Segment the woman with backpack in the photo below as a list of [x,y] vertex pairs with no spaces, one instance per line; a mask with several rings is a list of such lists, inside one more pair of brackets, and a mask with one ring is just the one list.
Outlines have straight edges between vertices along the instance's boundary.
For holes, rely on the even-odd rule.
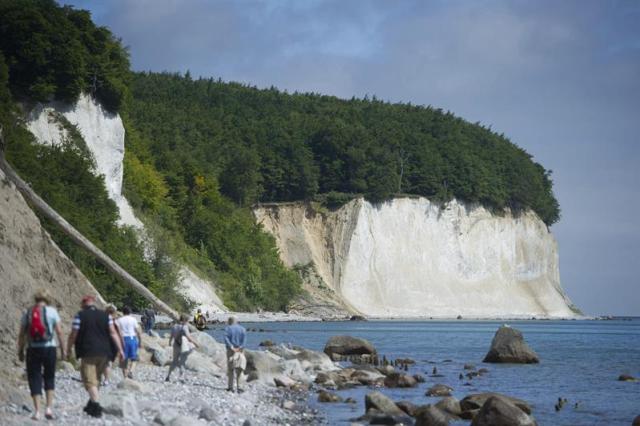
[[[55,384],[56,350],[59,345],[62,359],[66,357],[60,322],[60,317],[56,309],[49,305],[50,299],[45,290],[35,292],[34,298],[35,304],[24,312],[22,316],[18,342],[18,356],[21,362],[25,360],[25,346],[26,348],[26,365],[28,382],[34,406],[34,412],[32,419],[39,420],[41,412],[41,401],[43,382],[46,395],[46,402],[45,415],[46,419],[54,419],[52,408],[53,404]],[[54,336],[54,330],[57,339]]]
[[199,346],[191,336],[189,330],[189,317],[185,314],[180,314],[180,322],[173,326],[169,340],[169,345],[173,347],[173,358],[165,381],[170,381],[170,377],[173,371],[176,367],[180,369],[180,375],[182,375],[186,360],[193,347],[197,347]]

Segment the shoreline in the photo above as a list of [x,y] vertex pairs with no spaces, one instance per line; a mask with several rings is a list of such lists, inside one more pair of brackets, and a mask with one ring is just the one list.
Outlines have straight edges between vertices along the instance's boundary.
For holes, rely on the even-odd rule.
[[[451,321],[489,322],[502,321],[586,321],[593,320],[597,321],[614,320],[618,319],[623,320],[630,317],[604,316],[585,316],[585,315],[570,317],[514,316],[477,317],[469,316],[450,317],[446,316],[440,317],[433,316],[399,317],[356,316],[359,318],[347,317],[331,317],[309,316],[276,312],[249,313],[245,312],[227,312],[225,313],[218,313],[210,315],[207,320],[207,325],[225,323],[229,317],[234,316],[242,323],[296,322],[344,322],[375,321],[379,322],[388,321],[408,322]],[[164,315],[156,315],[156,325],[172,323],[172,319]]]

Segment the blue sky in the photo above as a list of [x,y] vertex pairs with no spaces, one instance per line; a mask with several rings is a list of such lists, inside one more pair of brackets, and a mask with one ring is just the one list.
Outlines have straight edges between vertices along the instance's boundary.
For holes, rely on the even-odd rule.
[[562,220],[551,228],[559,243],[562,284],[574,302],[588,314],[640,315],[640,135],[640,1],[563,0],[511,1],[492,0],[444,1],[321,0],[299,1],[114,0],[107,2],[71,1],[65,2],[91,11],[97,24],[108,26],[129,47],[134,70],[191,71],[192,76],[210,76],[264,87],[273,86],[290,91],[311,91],[343,97],[374,95],[381,99],[429,105],[448,109],[471,122],[480,121],[505,134],[553,172],[556,193],[562,209]]

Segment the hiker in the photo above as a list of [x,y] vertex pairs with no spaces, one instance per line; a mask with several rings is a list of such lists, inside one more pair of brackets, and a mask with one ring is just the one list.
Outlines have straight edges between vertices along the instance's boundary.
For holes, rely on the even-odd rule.
[[[43,379],[46,398],[45,418],[51,420],[55,418],[52,411],[53,405],[55,382],[56,352],[59,344],[62,359],[66,357],[60,321],[60,317],[56,309],[49,305],[50,301],[49,297],[45,290],[39,290],[34,295],[35,305],[26,310],[22,316],[18,340],[18,357],[21,362],[25,360],[25,345],[26,349],[26,365],[28,382],[31,396],[33,400],[34,408],[33,420],[39,420],[41,411],[41,402]],[[57,341],[54,335],[54,330],[57,337]]]
[[[111,370],[116,358],[118,354],[116,346],[111,341],[111,354],[106,368],[104,372],[104,378],[101,384],[103,386],[107,386],[109,383]],[[110,304],[106,307],[105,311],[111,318],[113,322],[115,328],[120,340],[122,341],[122,336],[119,329],[117,321],[122,315],[118,312],[114,304]]]
[[155,325],[155,311],[153,310],[151,305],[147,305],[149,306],[143,311],[142,319],[142,323],[144,327],[144,332],[150,336],[153,336],[151,331]]
[[228,384],[227,391],[233,392],[234,388],[234,376],[238,394],[244,392],[240,384],[241,375],[246,367],[246,358],[244,354],[244,349],[246,338],[246,332],[245,328],[238,324],[236,318],[232,316],[228,318],[228,325],[225,329],[225,343],[227,350],[227,364]]
[[115,324],[119,330],[122,340],[122,344],[124,355],[124,362],[122,366],[123,377],[133,379],[133,371],[138,360],[138,350],[142,340],[140,327],[136,318],[131,315],[131,308],[126,306],[122,309],[123,315],[121,318],[117,319]]
[[181,314],[179,322],[173,326],[169,340],[169,345],[173,347],[173,358],[167,375],[165,381],[170,381],[170,377],[173,371],[177,367],[180,371],[180,376],[182,376],[186,360],[192,349],[191,344],[195,347],[199,347],[196,341],[191,337],[189,330],[189,317],[185,314]]
[[[111,354],[112,342],[115,346],[120,359],[124,359],[124,355],[120,338],[114,326],[112,318],[104,311],[97,309],[94,296],[88,295],[83,297],[81,302],[82,310],[78,312],[73,321],[71,332],[68,339],[68,348],[74,347],[76,359],[81,359],[80,371],[83,384],[88,393],[90,398],[83,411],[94,417],[102,417],[102,408],[98,402],[100,378],[103,374]],[[70,352],[66,355],[70,358]]]
[[206,319],[202,313],[201,309],[199,308],[198,308],[196,313],[194,316],[194,324],[196,328],[200,331],[204,330],[206,327]]

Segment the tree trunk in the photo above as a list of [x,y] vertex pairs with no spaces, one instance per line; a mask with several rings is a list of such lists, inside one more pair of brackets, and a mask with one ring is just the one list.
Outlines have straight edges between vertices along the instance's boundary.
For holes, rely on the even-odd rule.
[[59,227],[62,231],[81,247],[86,250],[110,271],[139,294],[153,304],[158,310],[163,312],[170,316],[176,320],[180,319],[178,313],[158,298],[148,289],[97,247],[87,239],[54,210],[31,189],[27,183],[22,180],[8,163],[5,158],[2,150],[3,142],[0,128],[0,168],[30,204]]

